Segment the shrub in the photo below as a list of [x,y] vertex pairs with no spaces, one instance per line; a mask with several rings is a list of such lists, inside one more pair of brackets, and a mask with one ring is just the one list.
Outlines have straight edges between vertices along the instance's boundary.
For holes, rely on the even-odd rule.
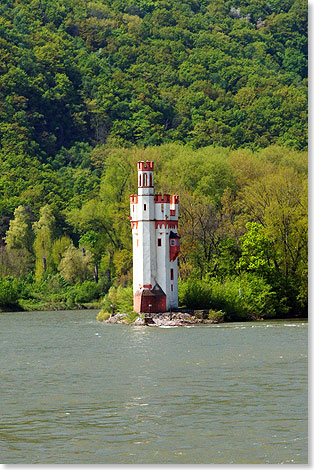
[[75,248],[74,245],[70,245],[65,251],[59,264],[58,268],[61,274],[69,283],[73,285],[78,282],[83,282],[87,279],[92,279],[93,275],[93,260],[92,253],[86,249],[84,255],[79,248]]
[[100,286],[96,283],[93,281],[85,281],[82,283],[78,283],[74,286],[73,290],[75,294],[75,303],[89,302],[97,298],[99,298],[100,292]]
[[18,305],[18,289],[17,282],[18,281],[13,278],[9,277],[4,279],[0,279],[0,308],[3,308],[10,307]]
[[75,307],[75,295],[73,291],[71,290],[69,290],[66,295],[66,300],[67,308],[69,308],[70,309]]
[[108,293],[104,298],[101,305],[103,311],[111,311],[112,307],[111,306],[112,304],[115,311],[119,311],[123,313],[132,312],[133,310],[133,291],[132,287],[125,287],[121,286],[115,287],[111,287]]
[[269,318],[275,316],[276,294],[272,290],[271,286],[262,279],[254,274],[245,274],[241,276],[226,279],[222,282],[216,279],[194,280],[190,280],[179,284],[179,300],[181,305],[196,309],[208,308],[217,311],[221,311],[226,313],[226,319],[233,320]]
[[222,283],[215,279],[210,281],[211,287],[211,308],[216,309],[220,309],[224,311],[228,314],[229,319],[246,319],[255,320],[264,317],[272,318],[275,314],[275,293],[271,290],[271,286],[266,283],[263,279],[252,274],[245,274],[243,276],[227,279]]
[[212,309],[210,309],[208,315],[208,319],[214,322],[214,323],[218,323],[223,321],[225,316],[225,313],[220,310],[216,311]]
[[179,304],[185,306],[189,308],[200,309],[204,309],[209,308],[211,296],[211,292],[210,285],[206,281],[200,280],[190,279],[185,282],[179,282],[178,288],[178,292]]
[[128,314],[125,319],[126,323],[133,323],[139,315],[137,312],[132,312],[128,313]]
[[101,321],[108,320],[110,318],[111,314],[109,312],[101,311],[100,311],[97,316],[97,320],[101,322]]

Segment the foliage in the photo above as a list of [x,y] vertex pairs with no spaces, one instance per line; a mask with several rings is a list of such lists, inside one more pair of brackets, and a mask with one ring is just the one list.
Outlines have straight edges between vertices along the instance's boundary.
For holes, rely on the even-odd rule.
[[[249,275],[247,283],[260,300],[247,301],[263,316],[267,302],[275,307],[277,314],[305,315],[307,310],[307,92],[307,5],[304,0],[274,1],[270,3],[224,0],[169,0],[111,1],[107,0],[54,2],[50,0],[9,0],[1,5],[0,34],[1,68],[0,81],[0,279],[12,276],[19,280],[35,275],[36,281],[29,283],[34,297],[28,301],[75,304],[80,295],[74,286],[95,280],[99,285],[94,294],[103,296],[114,285],[109,303],[124,311],[132,311],[131,295],[123,297],[123,285],[128,293],[132,277],[132,243],[129,222],[129,195],[136,191],[136,160],[154,160],[156,190],[180,195],[180,232],[182,244],[179,257],[180,297],[208,307],[215,295],[220,299],[219,286],[225,286],[229,304],[240,315],[251,315],[248,309],[235,304],[236,280]],[[52,279],[60,286],[51,292],[43,286]],[[82,288],[82,299],[94,290],[91,283]],[[264,301],[257,294],[264,284],[266,290]],[[189,279],[193,279],[194,285],[185,290]]]
[[53,264],[55,269],[57,269],[67,248],[72,244],[71,238],[66,235],[64,235],[54,241],[51,248],[51,253]]
[[83,305],[93,302],[95,306],[99,306],[99,298],[102,293],[100,285],[90,281],[81,282],[71,285],[59,274],[51,275],[48,274],[39,281],[35,281],[31,275],[22,279],[16,279],[8,277],[0,281],[1,284],[3,281],[8,295],[11,291],[14,292],[14,302],[11,301],[11,308],[21,308],[26,310],[41,309],[54,309],[79,308]]
[[139,313],[135,312],[129,312],[125,318],[125,322],[128,323],[132,323],[139,317]]
[[109,290],[108,294],[104,298],[101,305],[102,306],[102,310],[107,311],[111,311],[124,313],[128,313],[133,311],[133,292],[132,287],[125,287],[121,286],[116,287],[112,286]]
[[97,316],[97,320],[101,322],[105,320],[108,320],[110,318],[111,314],[109,312],[101,311],[100,311]]
[[256,222],[247,222],[246,227],[247,231],[240,239],[242,247],[241,256],[236,267],[241,271],[248,271],[256,273],[267,278],[270,278],[273,270],[275,269],[273,249],[269,239],[267,237],[263,225]]
[[8,278],[0,279],[0,309],[4,310],[5,308],[9,308],[16,307],[18,304],[18,291],[17,280],[13,279],[14,278],[6,277]]
[[65,251],[63,255],[58,268],[63,277],[72,285],[78,282],[83,282],[87,280],[92,278],[92,256],[90,252],[86,251],[83,254],[81,249],[76,248],[71,244]]
[[9,228],[6,234],[5,241],[8,249],[22,249],[26,250],[32,254],[33,248],[34,235],[31,226],[31,218],[29,212],[24,206],[20,205],[15,209],[14,214],[14,219],[11,220]]
[[209,308],[211,300],[211,293],[210,286],[202,280],[190,279],[190,280],[178,283],[178,293],[179,305],[185,306],[189,308],[193,308],[204,309]]
[[219,323],[223,321],[225,317],[225,313],[220,310],[216,311],[212,309],[210,309],[208,315],[208,319],[215,323]]
[[89,302],[95,299],[99,298],[99,297],[101,293],[100,286],[94,282],[86,280],[87,281],[81,282],[83,283],[79,282],[74,285],[73,288],[72,292],[74,293],[74,301],[76,304],[80,304]]
[[228,319],[250,319],[254,320],[264,318],[271,318],[275,316],[277,303],[275,293],[270,286],[262,278],[249,274],[238,277],[227,279],[222,283],[216,280],[211,280],[210,284],[211,288],[211,307],[215,309],[220,309],[226,313]]
[[270,318],[275,315],[276,300],[275,295],[270,286],[260,278],[252,275],[247,274],[243,276],[226,279],[222,282],[216,279],[198,280],[190,280],[185,282],[180,285],[179,294],[179,302],[189,308],[207,308],[226,313],[226,318],[230,320],[241,319],[249,319]]
[[33,224],[33,228],[35,233],[34,249],[36,257],[36,278],[39,280],[44,272],[49,271],[52,264],[51,259],[51,253],[52,245],[55,234],[55,218],[52,210],[49,205],[46,205],[40,209],[40,217],[38,221]]

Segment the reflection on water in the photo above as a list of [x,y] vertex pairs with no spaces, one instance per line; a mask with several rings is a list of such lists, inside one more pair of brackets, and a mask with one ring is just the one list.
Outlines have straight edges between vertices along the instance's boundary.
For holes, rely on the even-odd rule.
[[1,314],[1,388],[0,461],[6,463],[249,463],[307,463],[307,323],[303,321],[243,323],[174,328],[155,328],[100,324],[95,320],[96,312],[38,312]]

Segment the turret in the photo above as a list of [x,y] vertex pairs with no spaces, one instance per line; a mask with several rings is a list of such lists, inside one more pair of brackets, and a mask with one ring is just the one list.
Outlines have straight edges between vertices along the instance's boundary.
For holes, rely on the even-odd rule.
[[133,280],[134,310],[138,312],[161,312],[178,306],[177,271],[177,258],[180,248],[180,238],[177,234],[178,214],[178,205],[179,199],[177,195],[161,194],[154,195],[154,161],[139,161],[137,165],[138,175],[138,195],[130,195],[130,215],[133,240]]
[[150,161],[140,161],[137,163],[138,177],[138,195],[154,195],[154,162]]

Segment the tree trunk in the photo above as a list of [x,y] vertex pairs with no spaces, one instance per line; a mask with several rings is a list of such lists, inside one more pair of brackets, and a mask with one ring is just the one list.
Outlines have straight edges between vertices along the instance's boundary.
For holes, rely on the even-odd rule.
[[110,251],[108,252],[109,258],[108,263],[107,278],[108,282],[111,283],[111,271],[110,266],[111,268],[110,264],[111,266],[111,255]]
[[98,262],[95,263],[94,272],[94,279],[95,283],[98,283],[99,278],[98,273]]

